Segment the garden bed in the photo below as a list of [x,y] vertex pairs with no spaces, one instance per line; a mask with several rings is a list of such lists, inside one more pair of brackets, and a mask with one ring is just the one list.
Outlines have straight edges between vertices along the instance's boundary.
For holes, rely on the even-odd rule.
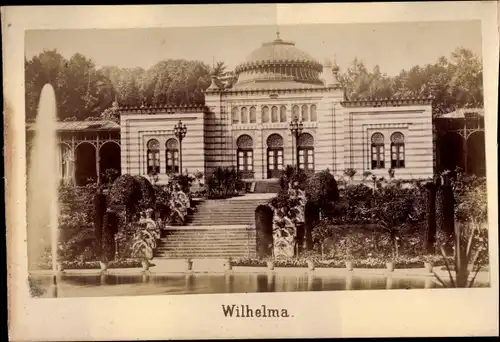
[[[66,261],[62,263],[63,269],[100,269],[100,265],[99,261]],[[140,260],[132,259],[122,259],[118,260],[112,261],[108,263],[108,269],[129,268],[138,268],[142,267]],[[38,266],[40,270],[48,270],[52,269],[52,264],[43,264]]]
[[[308,260],[314,260],[315,268],[345,268],[345,261],[338,259],[315,259],[299,258],[277,259],[258,259],[248,258],[244,259],[238,259],[232,260],[232,266],[251,267],[266,267],[268,261],[274,261],[274,267],[294,267],[301,268],[308,267]],[[424,268],[424,261],[429,260],[422,257],[415,257],[409,258],[401,257],[395,261],[395,267],[401,269]],[[353,261],[353,267],[358,268],[362,268],[379,269],[386,268],[386,261],[377,258],[369,257],[370,258],[360,259]],[[445,262],[441,256],[436,255],[430,259],[433,266],[438,267],[445,266]]]

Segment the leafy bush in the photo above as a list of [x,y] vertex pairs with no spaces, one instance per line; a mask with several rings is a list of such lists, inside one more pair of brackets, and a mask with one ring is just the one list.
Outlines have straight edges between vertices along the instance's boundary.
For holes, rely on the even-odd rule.
[[112,184],[113,184],[116,179],[120,176],[120,172],[117,170],[113,168],[107,168],[103,173],[103,174],[102,178],[104,182],[111,185]]
[[102,192],[98,192],[94,198],[94,231],[96,243],[96,247],[95,254],[100,257],[101,256],[102,242],[102,233],[104,216],[106,211],[106,196]]
[[101,261],[106,262],[114,260],[115,256],[115,235],[118,231],[118,215],[112,211],[108,210],[104,216],[103,224],[102,245],[102,250]]
[[141,218],[137,225],[138,227],[135,232],[133,240],[132,249],[132,256],[136,258],[148,260],[152,259],[154,255],[154,250],[156,247],[158,239],[160,239],[160,229],[155,221],[151,217],[152,210],[148,210],[148,211],[141,213]]
[[242,185],[241,181],[240,176],[234,167],[225,168],[223,167],[217,167],[212,174],[207,177],[206,184],[207,194],[208,198],[217,199],[221,199],[230,197],[236,195],[238,191],[242,190]]
[[315,174],[306,181],[305,190],[308,201],[312,202],[317,205],[324,214],[329,209],[329,205],[331,202],[339,200],[339,192],[336,181],[334,177],[328,170],[324,170]]
[[125,206],[127,214],[127,220],[132,220],[134,216],[136,216],[139,211],[145,210],[154,207],[155,195],[154,189],[150,182],[146,178],[139,176],[133,176],[125,174],[116,179],[111,188],[108,194],[108,200],[110,205],[121,205]]
[[285,191],[291,188],[299,188],[303,190],[305,187],[308,176],[302,169],[298,169],[294,166],[288,164],[282,171],[280,177],[280,186],[282,191]]

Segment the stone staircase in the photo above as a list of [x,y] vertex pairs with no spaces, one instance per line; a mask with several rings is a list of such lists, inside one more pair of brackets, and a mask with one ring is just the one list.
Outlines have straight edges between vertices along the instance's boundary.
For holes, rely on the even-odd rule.
[[248,200],[242,199],[230,199],[226,200],[206,200],[201,202],[196,206],[191,214],[187,218],[187,226],[213,226],[236,225],[249,225],[254,223],[255,217],[254,215],[256,207],[260,204],[267,203],[267,200],[252,199]]
[[224,227],[185,227],[173,228],[163,231],[162,236],[155,251],[155,258],[182,259],[191,258],[195,259],[218,258],[242,258],[255,257],[256,253],[256,233],[254,228],[246,229],[246,226],[228,226]]
[[256,235],[254,226],[255,216],[255,210],[258,205],[267,203],[269,199],[257,198],[247,199],[243,198],[239,199],[213,200],[206,200],[195,203],[195,209],[188,215],[186,226],[172,227],[162,231],[162,235],[155,252],[155,258],[181,259],[190,258],[224,258],[228,257],[237,258],[254,257],[256,253]]

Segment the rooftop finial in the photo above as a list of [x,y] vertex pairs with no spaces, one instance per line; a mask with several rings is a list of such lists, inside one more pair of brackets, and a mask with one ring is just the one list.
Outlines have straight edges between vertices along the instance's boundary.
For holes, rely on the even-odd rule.
[[280,33],[279,26],[277,26],[277,30],[276,34],[277,36],[277,40],[280,40]]

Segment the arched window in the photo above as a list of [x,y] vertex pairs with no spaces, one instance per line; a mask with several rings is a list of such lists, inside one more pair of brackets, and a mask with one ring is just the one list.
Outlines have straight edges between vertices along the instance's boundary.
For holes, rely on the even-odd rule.
[[151,174],[159,174],[160,172],[160,145],[157,139],[152,139],[147,142],[147,171],[148,175]]
[[297,146],[298,144],[298,163],[299,169],[303,170],[307,173],[314,173],[314,139],[312,135],[308,133],[303,133],[299,136]]
[[384,137],[381,133],[377,132],[372,135],[371,140],[371,153],[372,169],[381,169],[385,168],[384,157]]
[[240,136],[237,140],[236,145],[237,143],[237,169],[243,179],[253,178],[253,140],[250,136],[245,134]]
[[287,119],[286,106],[282,105],[280,108],[280,122],[287,122]]
[[172,138],[168,139],[165,145],[166,149],[165,153],[166,155],[166,173],[171,173],[171,172],[175,173],[179,172],[179,156],[178,143],[176,139]]
[[303,122],[305,122],[309,121],[308,110],[308,109],[307,105],[303,105],[301,109],[301,117]]
[[256,123],[256,109],[253,105],[250,109],[250,123]]
[[292,108],[292,118],[291,118],[292,120],[296,118],[299,119],[299,106],[295,105]]
[[310,110],[310,121],[312,122],[316,122],[317,120],[317,114],[316,109],[317,109],[316,105],[312,104],[314,105],[311,105]]
[[248,123],[249,119],[248,121],[248,109],[246,107],[242,107],[241,110],[241,121],[239,121],[243,124]]
[[405,168],[404,136],[401,132],[396,132],[391,135],[391,168]]
[[239,122],[238,108],[237,107],[233,107],[232,110],[232,123],[234,124],[238,124]]
[[269,117],[269,108],[267,106],[263,106],[265,107],[262,107],[262,123],[268,123],[270,118]]
[[278,178],[280,175],[283,168],[283,148],[284,144],[282,136],[278,134],[271,134],[267,139],[267,147],[268,145],[267,154],[267,162],[268,160],[267,174],[268,178]]
[[272,106],[271,113],[271,121],[274,122],[272,123],[279,122],[278,113],[278,107],[276,106]]

